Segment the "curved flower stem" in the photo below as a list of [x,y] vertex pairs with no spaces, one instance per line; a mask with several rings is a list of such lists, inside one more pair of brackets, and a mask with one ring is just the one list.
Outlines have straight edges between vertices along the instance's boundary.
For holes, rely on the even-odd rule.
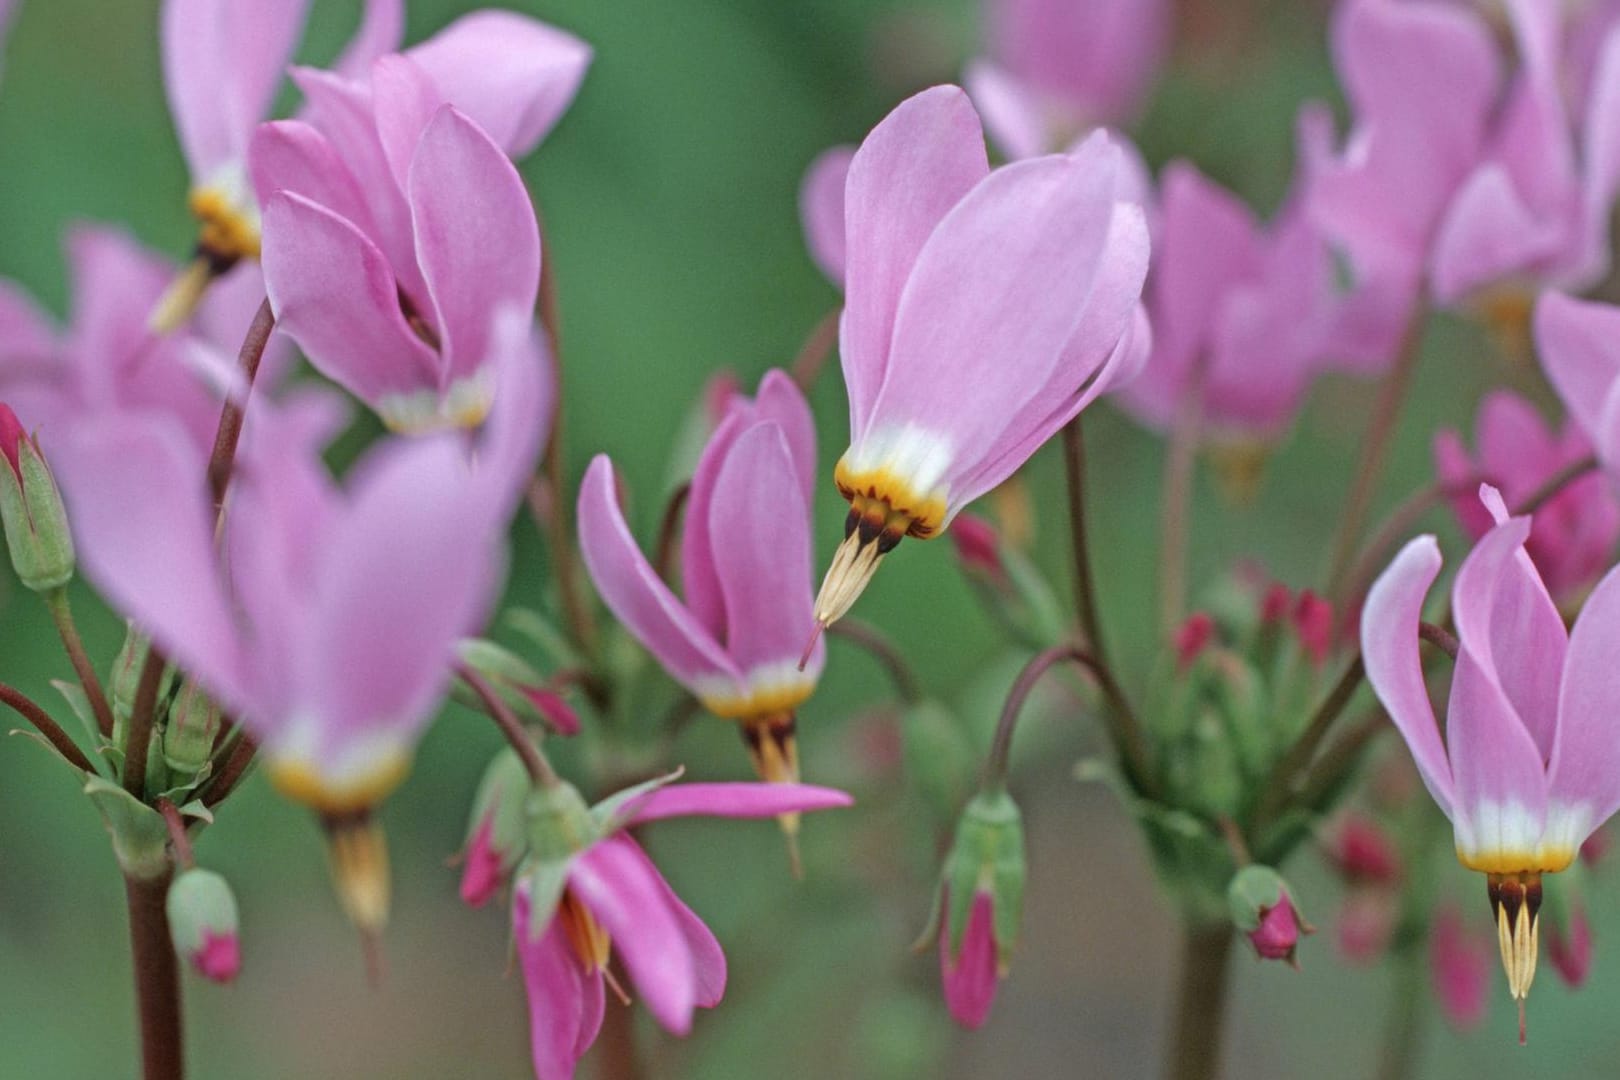
[[1444,627],[1426,622],[1420,622],[1418,632],[1420,639],[1438,648],[1455,661],[1457,657],[1460,644],[1456,636]]
[[1599,468],[1599,462],[1595,456],[1590,456],[1571,464],[1555,474],[1511,512],[1516,516],[1534,515],[1572,483]]
[[239,352],[240,371],[245,383],[240,398],[228,396],[223,407],[208,468],[208,480],[215,505],[216,516],[223,514],[225,497],[232,474],[248,402],[264,352],[275,325],[275,316],[266,297],[255,313]]
[[485,710],[495,722],[523,762],[531,780],[544,787],[553,788],[562,783],[543,753],[498,693],[485,679],[469,666],[460,664],[456,669],[459,676],[479,698]]
[[175,860],[183,871],[195,868],[195,857],[184,820],[177,806],[169,799],[165,797],[158,799],[156,807],[162,815],[169,832],[170,844],[174,852]]
[[143,1080],[182,1080],[184,1074],[180,984],[177,961],[165,908],[167,890],[172,879],[172,871],[166,871],[159,878],[145,879],[126,874],[125,883],[141,1041]]
[[1401,409],[1409,393],[1421,351],[1425,313],[1421,306],[1414,311],[1398,356],[1381,385],[1361,446],[1361,455],[1346,499],[1330,565],[1326,593],[1331,598],[1341,597],[1351,562],[1357,548],[1364,520],[1369,510]]
[[1105,725],[1130,777],[1138,789],[1151,794],[1154,784],[1147,747],[1134,711],[1113,674],[1107,658],[1095,597],[1095,584],[1090,562],[1085,505],[1085,456],[1081,419],[1078,415],[1063,428],[1063,437],[1077,613],[1087,652],[1085,662],[1096,677],[1106,703],[1103,713]]
[[1164,1073],[1167,1080],[1209,1080],[1219,1075],[1220,1069],[1228,968],[1233,944],[1233,931],[1229,923],[1190,924],[1185,927],[1181,957],[1181,973],[1172,1038]]
[[62,586],[45,593],[45,600],[69,659],[95,717],[98,729],[103,737],[110,738],[113,732],[113,715],[102,685],[93,664],[86,653],[71,611],[67,588]]
[[0,684],[0,701],[12,709],[31,723],[69,763],[87,773],[95,773],[96,769],[83,752],[44,709],[17,689],[5,684]]
[[888,675],[899,698],[908,705],[915,704],[923,698],[920,681],[900,651],[889,638],[874,626],[856,618],[848,616],[826,628],[829,635],[843,638],[857,645],[876,660]]
[[1363,547],[1345,578],[1344,596],[1329,597],[1336,611],[1350,610],[1363,597],[1375,578],[1389,550],[1408,535],[1425,514],[1450,498],[1473,496],[1482,482],[1490,482],[1483,476],[1452,483],[1437,482],[1415,492],[1393,510]]
[[209,783],[202,796],[204,805],[211,809],[226,799],[236,788],[245,776],[258,748],[257,743],[245,729],[240,731],[220,770]]
[[1040,680],[1051,668],[1066,661],[1075,662],[1088,670],[1101,682],[1105,677],[1104,671],[1092,655],[1076,645],[1059,645],[1044,650],[1033,657],[1018,674],[1003,705],[983,774],[983,784],[986,789],[1004,788],[1008,771],[1012,739],[1025,702]]
[[819,320],[800,348],[789,368],[789,374],[801,391],[808,392],[817,380],[838,340],[842,307],[834,308]]
[[1163,635],[1171,635],[1183,620],[1187,591],[1187,572],[1190,508],[1199,444],[1202,436],[1204,392],[1204,365],[1200,358],[1179,404],[1168,444],[1162,492],[1159,580],[1160,624]]

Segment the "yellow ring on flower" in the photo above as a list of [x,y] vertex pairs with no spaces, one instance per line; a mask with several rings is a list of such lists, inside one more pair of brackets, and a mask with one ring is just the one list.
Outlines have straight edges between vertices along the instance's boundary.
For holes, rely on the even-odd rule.
[[396,750],[386,754],[370,767],[350,777],[335,781],[323,775],[307,760],[296,758],[272,760],[267,764],[267,771],[274,787],[287,798],[310,807],[325,815],[342,815],[355,813],[377,805],[403,781],[411,766],[410,754]]

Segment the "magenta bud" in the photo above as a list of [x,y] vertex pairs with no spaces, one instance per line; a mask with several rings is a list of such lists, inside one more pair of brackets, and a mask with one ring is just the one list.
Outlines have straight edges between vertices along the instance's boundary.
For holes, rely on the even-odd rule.
[[233,982],[241,968],[237,904],[226,879],[214,872],[194,867],[182,872],[171,884],[166,900],[166,910],[176,951],[194,970],[211,981],[222,984]]
[[993,899],[988,892],[975,891],[959,949],[952,955],[950,934],[940,933],[940,957],[943,992],[948,1010],[955,1021],[967,1029],[976,1030],[987,1020],[996,995],[999,978],[996,942],[993,931]]
[[1320,666],[1325,663],[1332,648],[1334,633],[1334,612],[1331,604],[1310,590],[1303,590],[1298,597],[1292,615],[1292,621],[1302,646],[1314,664]]
[[1005,572],[1000,553],[1000,539],[996,529],[988,520],[970,513],[963,513],[957,517],[948,533],[953,542],[956,554],[965,571],[1000,580],[1004,578]]
[[1550,918],[1545,920],[1546,937],[1548,957],[1561,979],[1573,989],[1583,985],[1590,972],[1593,955],[1593,941],[1590,923],[1583,907],[1577,904],[1570,904],[1566,919]]
[[23,482],[20,447],[28,438],[27,433],[9,405],[0,402],[0,452],[3,452],[10,467],[19,484]]
[[1448,907],[1437,914],[1432,927],[1429,954],[1433,990],[1447,1021],[1457,1030],[1466,1030],[1477,1026],[1484,1019],[1491,976],[1491,953],[1487,944],[1470,936],[1465,929],[1462,917],[1454,908]]
[[493,824],[494,812],[489,811],[474,832],[463,854],[463,868],[459,891],[462,901],[473,908],[481,907],[493,898],[503,882],[506,868],[505,861],[495,849],[493,841]]
[[1286,619],[1293,604],[1292,594],[1287,586],[1280,583],[1273,583],[1266,590],[1261,601],[1260,616],[1262,624],[1270,625],[1281,623]]
[[1261,959],[1284,960],[1294,964],[1299,938],[1311,930],[1302,921],[1285,891],[1276,905],[1262,910],[1260,917],[1260,925],[1247,936]]
[[1178,671],[1184,673],[1213,641],[1215,629],[1214,619],[1207,613],[1197,612],[1188,617],[1174,633],[1173,646],[1176,654]]
[[1228,888],[1228,903],[1233,924],[1246,935],[1260,958],[1286,961],[1297,967],[1295,957],[1300,937],[1315,932],[1296,911],[1284,880],[1273,868],[1259,864],[1251,864],[1240,869],[1233,877]]
[[554,733],[564,736],[577,735],[581,729],[581,724],[577,713],[563,696],[542,686],[517,686],[518,691],[527,699],[541,719]]
[[1395,846],[1385,832],[1374,821],[1359,815],[1352,815],[1346,819],[1334,838],[1328,852],[1330,860],[1345,879],[1354,884],[1391,884],[1398,880],[1401,871],[1399,858]]

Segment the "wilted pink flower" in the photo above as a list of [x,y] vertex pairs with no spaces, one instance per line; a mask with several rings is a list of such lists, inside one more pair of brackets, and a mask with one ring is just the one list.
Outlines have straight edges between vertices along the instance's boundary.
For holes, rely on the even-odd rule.
[[1297,966],[1296,955],[1300,935],[1313,932],[1299,916],[1286,890],[1283,890],[1276,904],[1261,910],[1259,926],[1247,935],[1258,956],[1263,959],[1281,960]]
[[836,287],[843,288],[845,271],[845,187],[849,168],[855,152],[854,147],[840,146],[825,151],[814,160],[806,172],[800,188],[799,201],[801,220],[807,247],[818,268]]
[[[1591,444],[1575,422],[1567,422],[1561,434],[1552,431],[1532,404],[1508,390],[1498,390],[1485,397],[1476,422],[1477,456],[1471,456],[1458,433],[1446,430],[1435,437],[1436,468],[1441,481],[1461,486],[1471,478],[1483,478],[1498,486],[1509,505],[1521,505],[1562,471],[1591,455]],[[1534,526],[1526,547],[1553,596],[1568,599],[1608,567],[1620,530],[1620,505],[1603,477],[1595,474],[1572,481],[1533,514]],[[1459,492],[1451,501],[1463,529],[1475,540],[1489,531],[1494,523],[1474,495]]]
[[969,65],[964,80],[994,141],[1014,160],[1065,149],[1078,136],[1099,125],[1128,122],[1136,114],[1161,65],[1169,44],[1173,15],[1170,0],[1096,0],[1082,5],[1066,0],[987,0],[985,6],[990,55]]
[[1496,522],[1463,563],[1451,592],[1459,647],[1452,679],[1444,742],[1430,703],[1419,653],[1418,626],[1426,593],[1441,569],[1441,556],[1433,536],[1411,541],[1374,585],[1360,627],[1368,679],[1404,737],[1431,795],[1453,823],[1457,855],[1466,867],[1485,873],[1512,995],[1522,1004],[1533,980],[1542,874],[1562,870],[1574,860],[1582,842],[1620,807],[1620,742],[1612,738],[1612,713],[1620,676],[1613,659],[1620,646],[1620,574],[1610,573],[1597,585],[1570,633],[1524,548],[1532,526],[1528,517],[1510,518],[1497,490],[1484,485],[1480,497]]
[[1560,978],[1571,988],[1581,988],[1590,972],[1593,955],[1593,940],[1591,927],[1584,905],[1573,901],[1566,908],[1567,918],[1549,918],[1547,928],[1548,957]]
[[1475,1028],[1484,1018],[1488,1002],[1489,980],[1489,946],[1468,933],[1463,918],[1455,906],[1447,905],[1436,914],[1431,931],[1429,953],[1432,986],[1442,1012],[1451,1026],[1459,1030]]
[[1614,421],[1620,413],[1620,336],[1620,309],[1607,304],[1578,300],[1550,291],[1539,300],[1534,315],[1534,334],[1543,368],[1573,422],[1584,433],[1610,477],[1620,476],[1620,424]]
[[663,582],[636,545],[619,504],[612,463],[599,455],[588,468],[579,499],[579,530],[583,559],[605,603],[674,678],[685,686],[716,716],[740,720],[758,771],[768,780],[793,780],[798,773],[792,714],[814,689],[825,657],[820,645],[803,672],[797,665],[811,626],[809,505],[816,471],[814,422],[801,393],[784,372],[772,371],[763,378],[756,400],[733,396],[729,413],[711,438],[697,466],[686,505],[681,552],[684,603]]
[[835,469],[838,488],[851,503],[845,536],[819,594],[814,616],[822,627],[842,617],[865,587],[880,559],[905,536],[934,537],[969,502],[1002,482],[1082,407],[1134,370],[1151,336],[1136,308],[1147,260],[1148,237],[1140,208],[1115,202],[1117,153],[1104,136],[1094,136],[1072,155],[1056,155],[989,170],[979,120],[962,90],[944,85],[902,102],[866,139],[852,160],[846,185],[846,302],[841,327],[841,358],[851,406],[851,443]]
[[672,816],[707,815],[738,818],[767,817],[850,805],[850,797],[839,791],[802,785],[719,783],[672,785],[635,798],[614,813],[605,831],[568,856],[561,867],[542,864],[542,878],[556,889],[553,895],[536,897],[533,875],[520,881],[514,897],[513,926],[530,1005],[533,1064],[538,1080],[569,1080],[599,1031],[604,1005],[604,974],[614,947],[652,1015],[668,1030],[682,1036],[690,1030],[694,1008],[717,1005],[726,987],[726,965],[723,951],[705,924],[678,897],[626,829]]
[[448,684],[458,640],[474,631],[496,596],[506,524],[533,466],[548,419],[546,366],[526,313],[514,312],[497,332],[502,358],[497,406],[475,446],[462,433],[414,441],[391,439],[372,449],[339,490],[309,440],[288,439],[276,452],[241,460],[218,541],[204,451],[159,418],[115,413],[75,427],[59,440],[61,467],[82,564],[104,595],[257,737],[271,778],[283,791],[329,815],[365,810],[405,775],[414,743]]

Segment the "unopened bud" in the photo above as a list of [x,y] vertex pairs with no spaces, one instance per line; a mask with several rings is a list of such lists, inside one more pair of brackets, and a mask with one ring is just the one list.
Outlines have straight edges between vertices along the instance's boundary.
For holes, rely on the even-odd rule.
[[1000,555],[1000,540],[995,527],[987,520],[971,513],[963,513],[956,518],[948,532],[963,570],[971,576],[981,577],[997,583],[1004,582],[1006,574]]
[[1176,631],[1173,638],[1173,646],[1176,653],[1178,672],[1184,673],[1212,642],[1215,634],[1215,621],[1208,613],[1197,612],[1186,619]]
[[578,716],[564,698],[549,685],[547,680],[519,656],[502,646],[484,639],[467,639],[457,645],[461,660],[486,680],[516,712],[529,719],[543,723],[556,734],[567,736],[577,734],[580,729]]
[[1399,856],[1393,843],[1384,831],[1370,819],[1357,815],[1349,816],[1336,834],[1328,850],[1328,856],[1339,873],[1351,884],[1392,884],[1399,878],[1401,870]]
[[993,1003],[998,980],[1007,975],[1020,928],[1026,870],[1021,815],[1015,802],[1003,791],[978,793],[964,809],[942,876],[941,911],[929,930],[939,935],[942,980],[947,1004],[954,1020],[973,1029],[983,1024]]
[[476,793],[463,856],[464,861],[460,892],[463,902],[479,908],[490,899],[510,876],[527,849],[527,824],[525,812],[531,785],[526,766],[513,748],[505,747],[489,762]]
[[0,515],[13,565],[24,586],[37,593],[62,587],[74,576],[75,554],[66,512],[53,476],[35,440],[26,433],[10,407],[0,403],[0,450],[4,455],[6,468],[0,468]]
[[1251,865],[1243,868],[1234,876],[1228,888],[1228,901],[1232,919],[1237,928],[1246,935],[1260,958],[1286,961],[1297,968],[1296,954],[1299,937],[1315,932],[1300,916],[1293,904],[1284,880],[1273,868],[1260,865]]
[[221,725],[221,714],[217,705],[191,679],[181,689],[163,732],[163,758],[170,769],[188,776],[196,775],[209,760]]
[[542,862],[558,863],[590,845],[597,837],[598,830],[583,798],[573,786],[564,782],[554,785],[537,787],[530,790],[525,802],[524,817],[528,846],[535,857]]
[[232,982],[240,971],[240,948],[238,932],[238,910],[234,895],[225,879],[215,872],[194,867],[181,873],[170,886],[166,900],[166,909],[171,933],[177,953],[201,975],[213,982],[224,984]]
[[1260,616],[1262,624],[1277,624],[1287,618],[1290,609],[1293,605],[1293,598],[1287,586],[1280,583],[1273,583],[1266,590],[1262,598],[1260,610]]
[[1332,649],[1334,634],[1334,612],[1331,604],[1310,590],[1300,592],[1293,611],[1293,623],[1302,647],[1315,666],[1319,667],[1325,663]]

